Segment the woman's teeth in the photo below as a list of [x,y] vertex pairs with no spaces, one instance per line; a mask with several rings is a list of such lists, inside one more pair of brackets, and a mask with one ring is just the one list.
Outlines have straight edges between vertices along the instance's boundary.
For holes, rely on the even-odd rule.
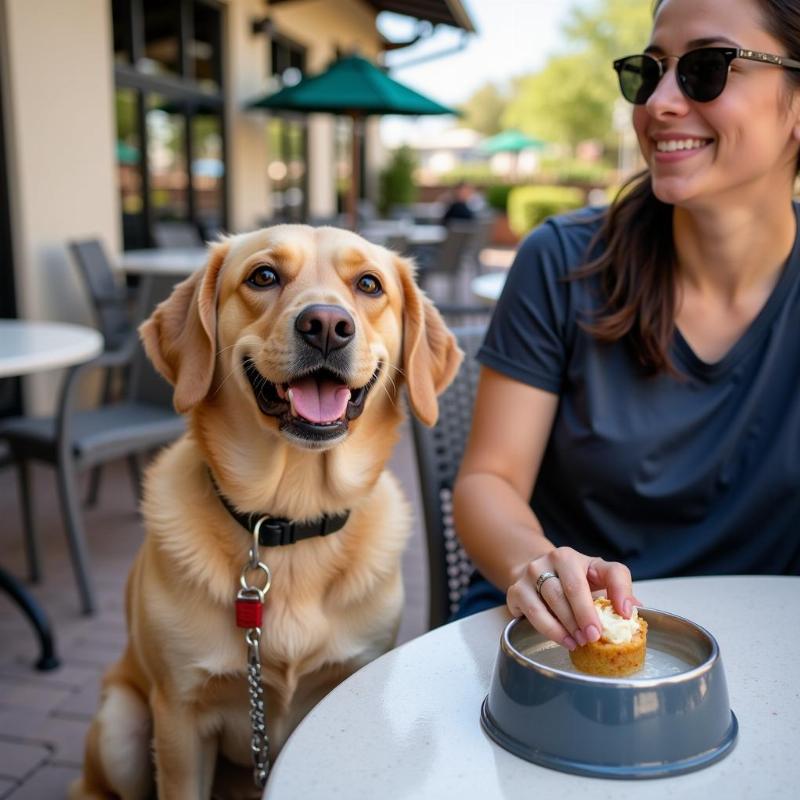
[[686,139],[682,140],[660,140],[656,142],[656,148],[658,152],[671,152],[683,150],[691,150],[698,149],[705,146],[709,140],[695,139]]

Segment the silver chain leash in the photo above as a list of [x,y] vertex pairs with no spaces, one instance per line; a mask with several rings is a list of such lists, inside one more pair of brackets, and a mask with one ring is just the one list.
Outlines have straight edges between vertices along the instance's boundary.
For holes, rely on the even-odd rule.
[[245,637],[248,647],[248,687],[250,702],[250,718],[252,735],[251,740],[251,748],[254,767],[254,782],[261,790],[265,786],[269,770],[269,740],[266,728],[261,667],[259,647],[261,633],[260,628],[252,628],[247,630]]
[[[242,569],[240,577],[241,590],[237,594],[235,606],[237,626],[245,629],[245,641],[247,645],[247,678],[250,709],[251,737],[251,749],[254,768],[253,774],[254,782],[259,789],[264,789],[269,772],[269,740],[266,727],[266,712],[263,690],[260,648],[263,606],[264,598],[271,585],[271,573],[268,566],[259,560],[259,533],[261,525],[268,517],[261,517],[253,528],[253,539],[249,554],[249,559]],[[265,576],[265,585],[261,588],[247,582],[247,573],[256,570],[263,572]]]

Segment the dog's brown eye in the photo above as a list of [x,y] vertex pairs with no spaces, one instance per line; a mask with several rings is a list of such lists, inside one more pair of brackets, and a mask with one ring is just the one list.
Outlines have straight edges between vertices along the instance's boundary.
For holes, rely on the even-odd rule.
[[255,288],[262,289],[267,289],[279,285],[279,278],[277,273],[271,268],[267,266],[258,266],[249,276],[246,282]]
[[376,277],[370,274],[367,274],[360,277],[357,284],[359,290],[367,294],[374,295],[378,295],[383,291],[380,283]]

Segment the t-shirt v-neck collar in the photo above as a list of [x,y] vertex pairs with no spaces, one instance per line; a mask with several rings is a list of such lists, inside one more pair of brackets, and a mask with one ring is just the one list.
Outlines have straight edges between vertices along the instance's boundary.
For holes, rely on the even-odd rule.
[[715,362],[706,362],[697,355],[676,326],[674,331],[672,350],[674,357],[694,375],[707,380],[717,379],[736,366],[749,351],[760,342],[783,305],[800,269],[800,205],[795,204],[796,226],[795,240],[788,258],[783,267],[781,273],[766,302],[742,335],[721,359]]

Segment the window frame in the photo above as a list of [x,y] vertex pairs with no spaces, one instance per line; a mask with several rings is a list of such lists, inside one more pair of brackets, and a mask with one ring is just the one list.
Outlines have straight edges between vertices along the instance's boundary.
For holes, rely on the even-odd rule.
[[[229,213],[229,193],[228,166],[229,156],[224,65],[227,36],[227,6],[219,0],[164,0],[177,6],[179,19],[179,48],[180,76],[150,74],[136,66],[145,54],[144,0],[118,0],[126,5],[121,16],[126,17],[125,43],[130,55],[130,63],[114,62],[115,89],[131,89],[136,91],[138,137],[141,144],[139,167],[141,176],[142,210],[145,246],[153,246],[153,226],[156,221],[151,201],[151,186],[146,115],[149,95],[157,94],[183,107],[179,112],[183,118],[183,130],[187,176],[187,220],[196,226],[200,221],[197,216],[195,185],[192,167],[195,160],[195,148],[193,138],[193,119],[199,113],[210,110],[220,115],[221,157],[224,166],[221,195],[220,226],[227,230]],[[194,4],[204,5],[218,12],[220,21],[214,57],[219,83],[219,91],[211,91],[199,85],[195,79],[190,47],[194,32]]]

